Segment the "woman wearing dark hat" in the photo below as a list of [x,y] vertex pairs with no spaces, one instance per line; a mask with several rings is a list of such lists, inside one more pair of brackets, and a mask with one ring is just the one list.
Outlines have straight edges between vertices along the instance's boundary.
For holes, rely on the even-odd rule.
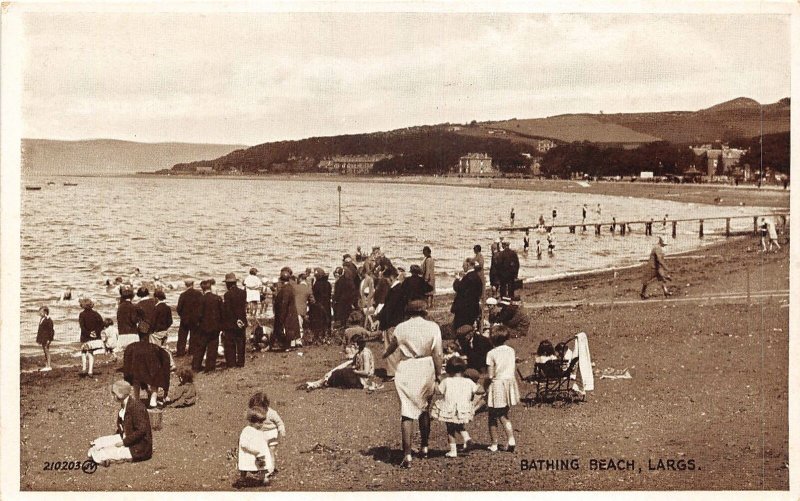
[[312,290],[314,301],[309,307],[309,328],[312,334],[311,342],[322,340],[329,336],[331,327],[331,303],[332,287],[329,281],[328,274],[321,268],[315,268],[314,273],[315,279],[312,286]]
[[[384,277],[391,282],[386,293],[384,303],[379,304],[375,313],[379,322],[379,328],[384,332],[384,345],[387,350],[393,340],[393,333],[396,326],[403,321],[407,302],[404,288],[398,278],[398,273],[395,268],[389,268],[384,271]],[[397,357],[391,357],[387,359],[386,368],[386,378],[390,379],[394,377]]]
[[280,349],[289,351],[292,341],[300,338],[300,327],[296,304],[294,291],[291,283],[292,271],[289,267],[285,267],[281,269],[279,279],[281,284],[277,293],[275,294],[273,307],[274,315],[274,325],[273,336],[270,341],[271,349]]
[[411,441],[413,433],[413,421],[418,419],[421,441],[421,456],[428,457],[428,440],[430,432],[430,420],[429,407],[442,366],[442,347],[441,332],[438,324],[426,319],[426,304],[424,300],[410,302],[405,310],[410,318],[396,327],[393,340],[383,356],[385,360],[397,351],[401,357],[395,373],[395,385],[400,402],[402,446],[404,458],[400,466],[408,469],[411,465]]
[[345,327],[348,319],[355,305],[357,305],[359,294],[354,280],[345,267],[341,267],[336,270],[335,276],[337,277],[334,286],[332,302],[334,315],[333,319],[336,327]]
[[[80,298],[79,303],[83,310],[79,315],[80,337],[80,342],[84,345],[94,340],[100,340],[101,336],[101,332],[104,328],[104,321],[100,314],[93,310],[94,304],[92,300],[87,298]],[[82,367],[81,376],[93,376],[94,357],[92,351],[82,349]]]

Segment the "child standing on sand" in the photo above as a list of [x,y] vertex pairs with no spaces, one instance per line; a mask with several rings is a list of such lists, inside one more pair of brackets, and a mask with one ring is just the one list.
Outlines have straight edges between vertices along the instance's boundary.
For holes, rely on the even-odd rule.
[[284,423],[275,409],[270,407],[270,401],[267,395],[262,392],[258,392],[249,399],[249,408],[252,409],[260,408],[265,410],[265,420],[261,429],[268,444],[274,471],[277,472],[277,447],[279,443],[279,437],[285,437],[286,432]]
[[238,451],[238,463],[239,477],[234,485],[236,487],[243,487],[255,485],[269,485],[269,475],[275,468],[263,430],[267,417],[267,412],[263,407],[248,408],[247,415],[248,424],[242,431],[239,438]]
[[431,416],[445,423],[448,436],[449,451],[444,455],[449,458],[457,457],[457,448],[456,435],[461,434],[464,440],[463,452],[468,450],[472,441],[465,429],[465,424],[470,422],[474,416],[473,400],[478,391],[478,385],[469,378],[464,377],[464,372],[467,367],[466,362],[458,356],[449,359],[446,365],[446,371],[449,377],[445,378],[439,385],[438,390],[444,397],[434,402],[431,411]]
[[45,366],[39,370],[42,372],[52,371],[49,347],[54,338],[54,333],[53,322],[49,315],[49,308],[46,306],[41,306],[39,310],[40,319],[38,327],[36,342],[42,346],[45,357]]
[[[520,399],[519,391],[515,376],[516,372],[516,359],[514,349],[504,344],[508,338],[508,334],[504,332],[491,337],[495,347],[487,355],[488,375],[490,383],[488,389],[487,399],[489,432],[492,442],[488,449],[493,452],[500,450],[514,452],[516,443],[513,431],[513,426],[509,418],[510,407],[519,403]],[[498,448],[498,421],[503,424],[508,441],[506,447]]]

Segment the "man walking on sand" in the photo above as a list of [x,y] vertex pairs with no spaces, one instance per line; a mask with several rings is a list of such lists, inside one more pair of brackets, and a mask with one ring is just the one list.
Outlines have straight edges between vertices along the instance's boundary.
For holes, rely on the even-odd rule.
[[661,284],[663,291],[665,297],[673,295],[669,291],[666,285],[666,281],[672,280],[668,274],[669,270],[666,264],[663,247],[667,245],[660,236],[656,245],[652,248],[643,278],[642,287],[640,294],[641,299],[645,300],[649,297],[646,292],[650,282],[657,279]]

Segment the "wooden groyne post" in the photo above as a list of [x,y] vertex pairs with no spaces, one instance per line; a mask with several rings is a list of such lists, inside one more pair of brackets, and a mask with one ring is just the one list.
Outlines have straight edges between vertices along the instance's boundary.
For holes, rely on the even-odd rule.
[[672,230],[671,235],[672,233],[672,238],[675,239],[677,235],[677,221],[673,220],[672,223]]
[[726,218],[726,222],[725,235],[726,237],[730,237],[730,218]]
[[699,238],[703,238],[704,236],[704,223],[703,219],[700,219],[699,222]]

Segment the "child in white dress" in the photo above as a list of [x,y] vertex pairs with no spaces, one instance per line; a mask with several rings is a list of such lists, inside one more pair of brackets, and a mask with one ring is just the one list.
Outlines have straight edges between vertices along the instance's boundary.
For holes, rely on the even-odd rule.
[[263,409],[265,413],[265,420],[261,428],[264,437],[269,447],[274,472],[277,472],[277,448],[279,441],[279,437],[285,437],[286,432],[284,423],[275,409],[270,407],[270,401],[267,395],[262,392],[258,392],[249,399],[249,409]]
[[465,429],[465,424],[470,422],[474,416],[473,400],[479,388],[477,384],[462,375],[467,367],[463,359],[456,357],[449,359],[446,365],[446,371],[449,377],[445,378],[438,386],[439,391],[444,397],[435,401],[431,410],[431,416],[445,423],[448,435],[449,452],[444,455],[451,458],[457,457],[457,449],[456,434],[460,433],[464,441],[464,452],[468,449],[471,440]]
[[498,451],[498,421],[503,424],[508,439],[507,446],[501,449],[508,452],[514,452],[516,443],[513,431],[513,426],[509,418],[510,407],[520,402],[520,396],[516,378],[516,359],[514,349],[504,344],[508,338],[508,334],[504,332],[493,336],[492,340],[495,347],[487,355],[489,384],[487,400],[489,431],[492,443],[489,447],[490,451],[494,452]]
[[242,431],[239,438],[238,455],[238,468],[240,475],[235,485],[237,488],[251,485],[269,485],[269,474],[273,471],[274,467],[268,444],[263,431],[267,418],[267,412],[265,408],[257,407],[248,409],[247,416],[248,424]]

